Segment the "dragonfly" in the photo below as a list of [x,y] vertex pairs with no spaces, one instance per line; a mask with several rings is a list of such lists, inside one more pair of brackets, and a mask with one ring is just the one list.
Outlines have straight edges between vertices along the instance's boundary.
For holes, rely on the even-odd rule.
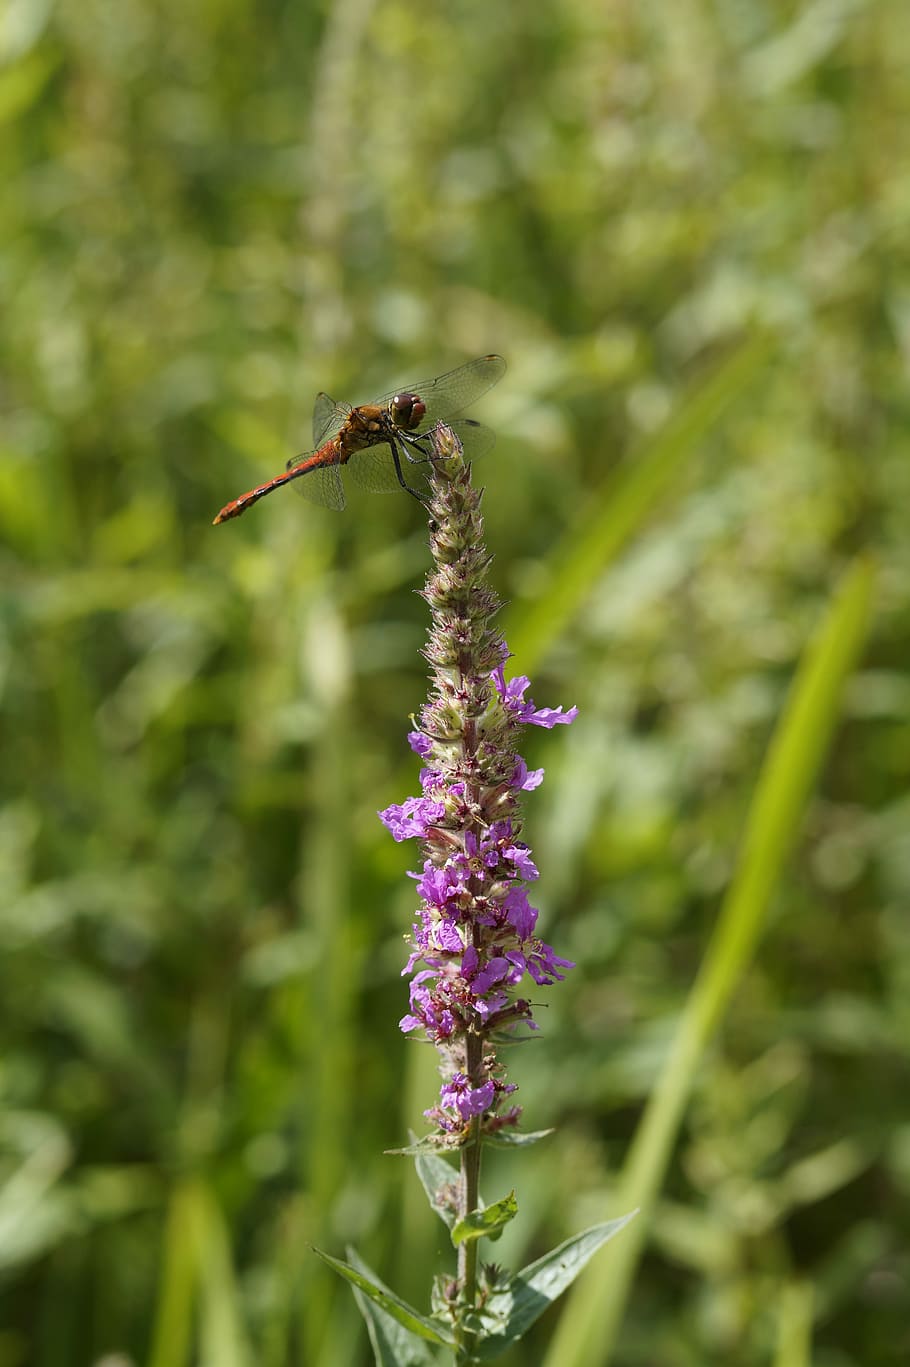
[[344,467],[354,483],[373,491],[403,489],[423,503],[423,497],[404,478],[412,465],[425,464],[431,459],[430,437],[437,422],[445,420],[460,440],[466,454],[474,458],[489,451],[496,440],[491,430],[472,420],[458,416],[501,379],[506,367],[499,355],[484,355],[431,380],[399,389],[373,402],[354,407],[333,401],[325,392],[317,395],[313,415],[313,449],[289,459],[285,471],[228,503],[212,521],[215,526],[237,517],[271,492],[290,484],[305,497],[318,504],[341,511],[345,506],[345,494],[341,471]]

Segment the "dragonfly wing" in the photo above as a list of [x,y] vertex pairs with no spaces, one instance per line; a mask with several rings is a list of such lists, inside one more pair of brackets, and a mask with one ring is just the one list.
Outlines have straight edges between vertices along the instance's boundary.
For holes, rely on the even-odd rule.
[[462,444],[465,457],[472,460],[480,458],[488,454],[495,447],[496,435],[493,429],[471,419],[461,419],[450,424],[452,430]]
[[363,489],[373,492],[392,492],[401,489],[390,447],[385,443],[372,446],[355,453],[350,459],[346,468],[352,483]]
[[438,421],[455,417],[473,403],[500,380],[505,372],[506,364],[502,357],[494,354],[477,358],[434,379],[401,386],[376,402],[384,405],[398,394],[408,391],[417,394],[426,407],[426,413],[418,431],[425,432]]
[[[466,459],[477,459],[489,453],[495,445],[496,435],[492,429],[471,419],[460,419],[447,424],[461,443]],[[416,447],[412,447],[409,443],[404,446],[405,453],[409,462],[413,464],[427,464],[430,458],[428,453],[432,451],[432,445],[424,440]]]
[[[331,462],[312,466],[291,482],[296,492],[309,501],[319,505],[340,511],[344,509],[346,500],[342,481],[337,463]],[[292,458],[287,463],[287,470],[290,472],[310,461],[315,453],[307,452]]]
[[314,405],[312,424],[313,428],[313,441],[315,449],[320,447],[326,439],[337,432],[351,411],[350,406],[335,401],[323,391],[317,395]]

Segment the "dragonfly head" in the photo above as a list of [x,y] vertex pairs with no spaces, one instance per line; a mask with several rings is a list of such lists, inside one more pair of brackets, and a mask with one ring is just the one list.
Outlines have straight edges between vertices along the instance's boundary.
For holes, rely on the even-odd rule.
[[389,403],[389,414],[393,423],[407,431],[414,431],[426,415],[426,406],[417,394],[410,392],[403,392],[394,396]]

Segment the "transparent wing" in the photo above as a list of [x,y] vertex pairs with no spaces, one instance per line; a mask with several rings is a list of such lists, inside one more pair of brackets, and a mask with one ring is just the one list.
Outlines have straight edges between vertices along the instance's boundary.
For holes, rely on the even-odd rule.
[[[418,395],[426,407],[426,414],[414,436],[425,434],[440,420],[449,420],[469,406],[501,379],[506,367],[503,358],[487,354],[434,379],[399,387],[375,402],[384,406],[397,394],[407,391]],[[368,491],[392,491],[401,488],[390,447],[378,444],[353,454],[346,467],[352,481]],[[346,505],[339,463],[323,460],[312,465],[292,483],[300,495],[317,504],[339,510]],[[352,410],[349,405],[336,402],[323,392],[316,396],[313,413],[313,442],[317,451],[336,434]],[[449,423],[462,442],[467,458],[475,459],[487,453],[495,443],[494,432],[471,419]],[[408,458],[403,470],[405,480],[410,483],[406,465],[426,461],[420,450],[402,442],[403,455]],[[293,457],[286,465],[289,471],[314,460],[315,451]]]
[[327,439],[338,431],[351,410],[350,406],[335,401],[323,391],[317,395],[314,405],[312,424],[314,447],[318,448]]
[[[345,476],[352,484],[371,492],[395,492],[401,489],[390,446],[383,443],[355,453],[345,467]],[[473,460],[482,457],[494,447],[496,438],[492,429],[470,419],[451,422],[450,427],[462,444],[466,458]],[[402,454],[402,474],[407,484],[412,485],[415,474],[414,466],[422,467],[424,473],[428,470],[430,445],[426,442],[416,448],[407,442],[401,442],[400,447]]]
[[466,458],[473,460],[478,459],[486,455],[495,447],[496,435],[492,429],[471,419],[463,419],[450,424],[452,430],[461,442]]
[[401,489],[390,447],[383,443],[366,448],[352,455],[346,467],[351,483],[363,489],[373,492],[392,492]]
[[[461,443],[466,458],[472,460],[480,458],[489,453],[495,445],[496,435],[492,429],[471,419],[461,419],[447,424]],[[419,448],[413,449],[408,443],[404,447],[408,462],[426,464],[429,457],[422,452],[429,452],[431,448],[428,443],[422,443]]]
[[[344,509],[346,500],[338,463],[323,463],[311,467],[292,482],[291,487],[300,495],[309,501],[339,511]],[[287,463],[287,470],[291,471],[311,461],[315,453],[307,452],[291,458]]]
[[499,355],[487,355],[476,359],[431,380],[400,386],[375,402],[383,406],[399,393],[414,392],[426,406],[426,414],[417,430],[424,433],[438,421],[455,417],[474,402],[501,379],[506,369],[505,361]]

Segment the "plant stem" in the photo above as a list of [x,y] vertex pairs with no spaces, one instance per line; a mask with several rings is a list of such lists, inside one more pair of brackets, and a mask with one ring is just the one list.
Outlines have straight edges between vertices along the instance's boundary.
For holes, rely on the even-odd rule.
[[[472,1121],[470,1139],[461,1151],[461,1207],[460,1214],[462,1218],[478,1208],[479,1200],[479,1185],[482,1149],[481,1144],[481,1121],[479,1116]],[[459,1245],[457,1271],[459,1287],[459,1298],[467,1313],[474,1309],[477,1300],[479,1239],[468,1239]],[[479,1038],[470,1035],[467,1042],[467,1069],[470,1076],[474,1076],[482,1058],[482,1044]],[[467,1333],[459,1346],[456,1363],[467,1359],[463,1355],[464,1350],[469,1350],[473,1335]]]

